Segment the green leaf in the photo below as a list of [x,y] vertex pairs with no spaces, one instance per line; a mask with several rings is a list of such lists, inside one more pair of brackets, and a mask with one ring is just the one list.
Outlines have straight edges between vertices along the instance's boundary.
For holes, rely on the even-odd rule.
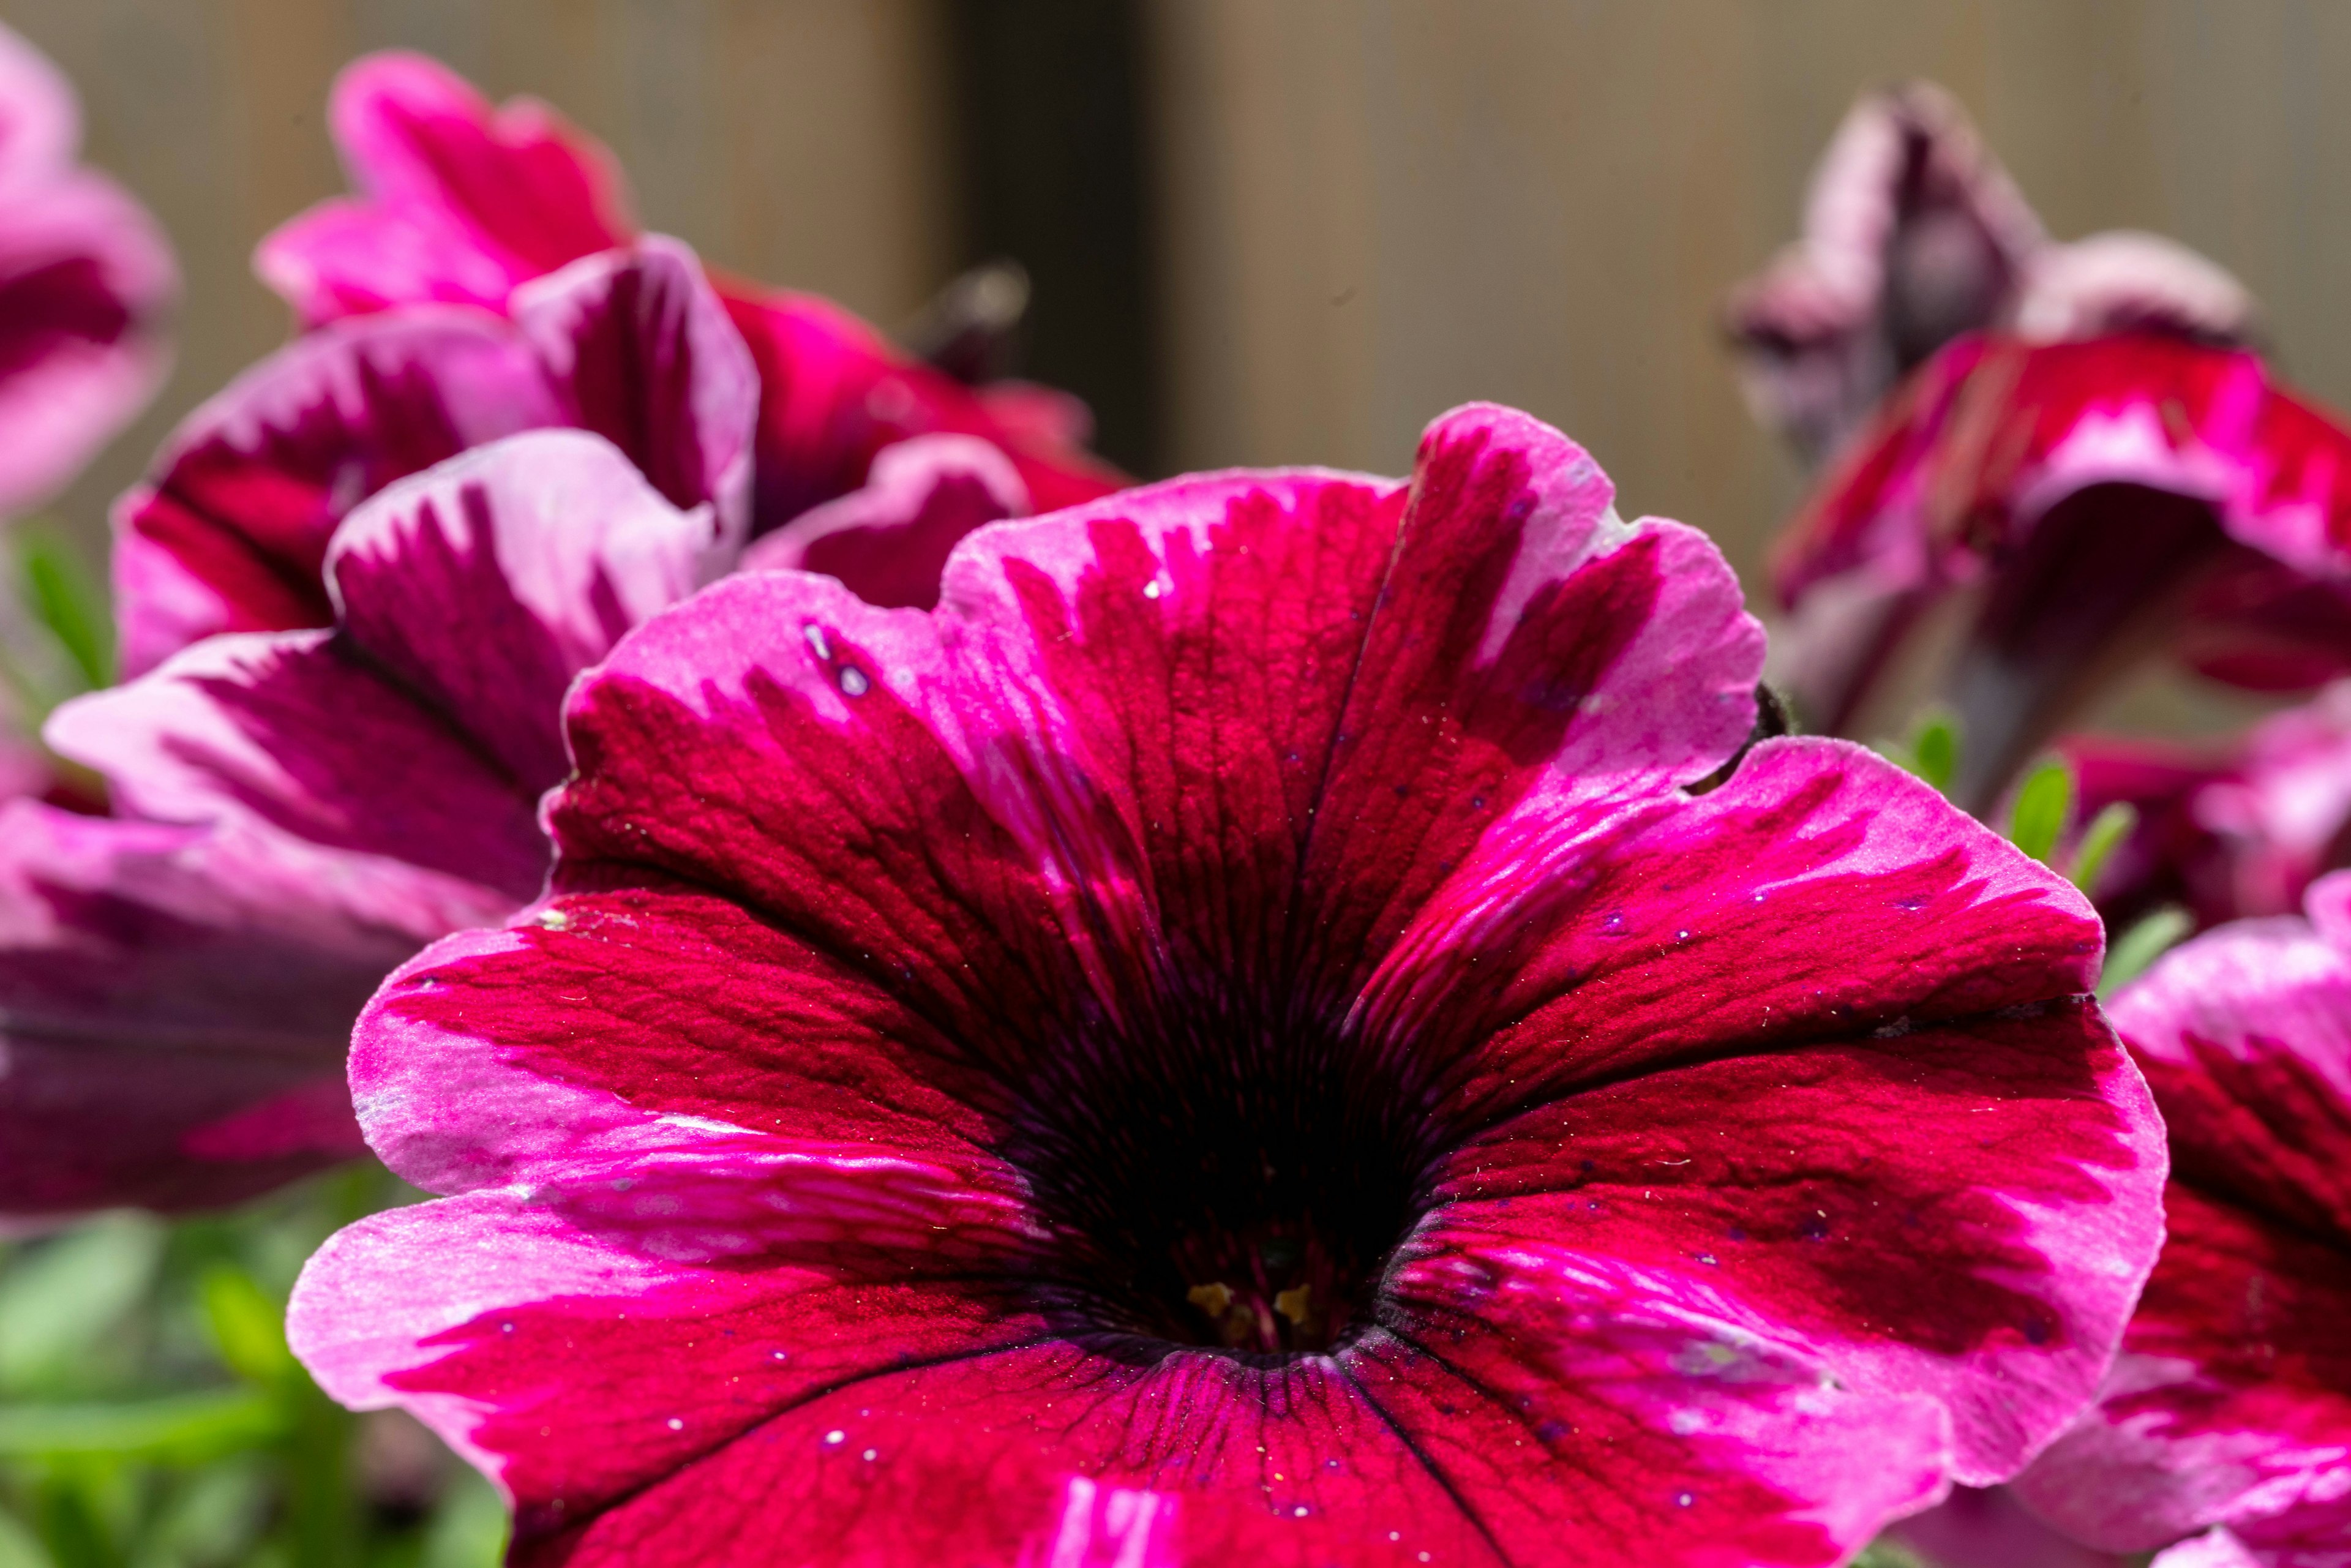
[[2011,812],[2007,836],[2024,854],[2048,864],[2072,813],[2075,790],[2073,768],[2064,758],[2049,758],[2035,765],[2020,786]]
[[285,1420],[277,1402],[262,1390],[235,1387],[118,1403],[21,1404],[0,1408],[0,1458],[56,1459],[78,1458],[141,1458],[173,1464],[201,1464],[270,1442],[284,1435]]
[[241,1377],[256,1382],[273,1385],[301,1375],[286,1344],[281,1307],[244,1270],[229,1263],[216,1263],[204,1271],[197,1290],[206,1325],[225,1364]]
[[76,549],[61,538],[40,528],[28,528],[18,534],[18,564],[26,603],[70,659],[87,690],[113,684],[113,632],[105,591]]
[[1946,708],[1938,706],[1928,709],[1917,722],[1908,746],[1913,760],[1912,772],[1939,792],[1947,792],[1956,773],[1960,738],[1957,716]]
[[91,1356],[112,1337],[151,1289],[163,1252],[164,1231],[155,1221],[125,1213],[106,1217],[18,1252],[0,1279],[0,1390],[26,1392],[57,1388],[62,1383],[87,1382]]
[[2103,1001],[2145,972],[2161,956],[2192,932],[2194,921],[2188,912],[2177,906],[2165,906],[2153,911],[2110,941],[2097,994]]
[[2137,810],[2126,802],[2116,801],[2105,806],[2092,820],[2080,837],[2067,876],[2085,896],[2095,896],[2096,881],[2112,853],[2130,834],[2139,822]]

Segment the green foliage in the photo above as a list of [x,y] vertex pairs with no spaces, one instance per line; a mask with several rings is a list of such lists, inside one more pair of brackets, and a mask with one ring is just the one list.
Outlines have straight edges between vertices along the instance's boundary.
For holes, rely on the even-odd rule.
[[19,530],[16,541],[19,571],[26,605],[71,662],[83,689],[94,689],[113,684],[113,632],[105,587],[77,549],[48,529],[31,528]]
[[0,1568],[489,1568],[504,1552],[506,1513],[496,1493],[402,1415],[352,1416],[323,1396],[286,1347],[282,1305],[302,1261],[334,1228],[410,1195],[377,1166],[340,1171],[233,1215],[176,1222],[115,1214],[0,1250]]
[[1957,715],[1938,704],[1923,710],[1904,740],[1877,742],[1875,750],[1940,792],[1947,793],[1956,774],[1961,737]]
[[2184,909],[2168,905],[2151,912],[2118,935],[2111,936],[2097,995],[2104,1001],[2147,970],[2160,956],[2193,931],[2194,920]]
[[2018,849],[2036,861],[2050,863],[2073,814],[2076,785],[2072,768],[2064,758],[2049,758],[2034,765],[2018,788],[2006,835]]
[[2115,850],[2133,832],[2139,820],[2137,810],[2128,803],[2117,801],[2107,804],[2093,819],[2081,834],[2066,875],[2085,896],[2095,897],[2097,880]]

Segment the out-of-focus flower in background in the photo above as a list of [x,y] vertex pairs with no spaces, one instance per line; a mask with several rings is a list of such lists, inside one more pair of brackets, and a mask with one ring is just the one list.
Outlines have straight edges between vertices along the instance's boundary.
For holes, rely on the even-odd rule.
[[2244,921],[2208,933],[2170,954],[2112,1003],[2114,1019],[2146,1073],[2168,1127],[2173,1175],[2166,1197],[2168,1238],[2096,1406],[2019,1479],[2018,1493],[2045,1518],[2101,1550],[2142,1552],[2219,1525],[2234,1536],[2196,1541],[2157,1558],[2164,1565],[2242,1562],[2275,1568],[2337,1563],[2351,1555],[2351,1353],[2342,1330],[2351,1310],[2351,873],[2333,873],[2311,886],[2307,915]]
[[2109,921],[2120,926],[2160,904],[2183,905],[2205,927],[2241,917],[2294,914],[2318,875],[2351,865],[2351,685],[2336,683],[2305,705],[2279,713],[2225,741],[2198,743],[2094,735],[2065,736],[2059,747],[2076,768],[2085,818],[2115,801],[2129,804],[2137,813],[2138,827],[2115,852],[2095,894]]
[[179,287],[171,246],[152,218],[112,180],[77,162],[80,136],[78,108],[71,85],[30,44],[0,26],[0,522],[21,515],[49,498],[141,410],[162,382],[169,359],[164,328]]
[[1902,386],[1823,482],[1777,545],[1773,585],[1793,618],[1774,643],[1774,666],[1811,726],[1844,734],[1864,721],[1866,702],[1941,606],[1959,612],[1965,624],[1939,683],[1969,740],[1953,796],[1970,810],[1987,811],[2028,758],[2137,663],[2159,652],[2210,677],[2265,692],[2311,688],[2351,665],[2351,430],[2278,383],[2252,351],[2205,348],[2171,335],[2136,333],[2053,345],[1981,335],[1953,342]]
[[24,1218],[131,1202],[171,1210],[220,1204],[361,1152],[342,1073],[351,1018],[386,971],[436,936],[496,920],[538,894],[549,858],[534,807],[569,768],[558,724],[563,688],[631,626],[689,593],[715,571],[711,504],[680,512],[613,446],[586,432],[546,431],[516,435],[390,486],[346,518],[323,567],[338,612],[333,629],[220,635],[190,645],[137,681],[66,704],[47,727],[52,746],[105,779],[118,816],[99,820],[25,801],[0,810],[0,1009],[8,1071],[0,1081],[0,1212]]
[[117,504],[114,582],[124,670],[134,675],[214,633],[325,626],[334,618],[321,564],[343,517],[390,483],[499,437],[532,428],[580,427],[611,440],[674,507],[708,507],[709,549],[731,560],[748,524],[757,370],[691,252],[675,241],[651,235],[623,248],[599,252],[517,290],[505,316],[444,303],[405,307],[338,323],[296,340],[193,412],[163,446],[149,479]]
[[549,895],[501,929],[448,938],[389,980],[355,1034],[353,1085],[372,1146],[439,1201],[361,1221],[312,1260],[289,1318],[298,1353],[340,1399],[413,1409],[517,1499],[519,1561],[765,1562],[780,1541],[821,1562],[1833,1562],[1948,1484],[2008,1476],[2079,1409],[2103,1371],[2159,1233],[2160,1134],[2138,1078],[2090,1002],[2099,933],[2074,890],[1885,762],[1835,740],[1749,740],[1762,640],[1721,557],[1693,529],[1620,519],[1590,457],[1525,415],[1475,405],[1430,427],[1411,485],[1308,469],[1182,478],[964,540],[935,614],[879,610],[805,572],[742,573],[637,630],[569,701],[576,774],[548,807],[559,853]]
[[2161,236],[2134,232],[2105,233],[2069,244],[2054,243],[1953,97],[1931,83],[1912,82],[1865,95],[1850,110],[1816,169],[1806,198],[1802,237],[1730,297],[1725,314],[1750,404],[1761,423],[1783,434],[1809,465],[1828,460],[1867,422],[1882,397],[1947,343],[1966,333],[1999,328],[2037,342],[2089,338],[2124,330],[2160,329],[2210,343],[2244,342],[2256,322],[2252,297],[2219,266]]
[[[329,120],[357,194],[321,204],[267,236],[256,255],[256,270],[312,325],[413,301],[454,299],[504,309],[525,283],[587,255],[628,243],[636,232],[622,175],[609,153],[544,105],[525,99],[496,107],[436,60],[390,52],[363,58],[342,73],[330,99]],[[752,533],[766,534],[812,506],[858,488],[876,455],[895,442],[925,434],[963,434],[989,441],[1011,458],[1038,510],[1076,504],[1118,487],[1124,479],[1082,452],[1088,426],[1083,407],[1063,394],[1018,382],[970,386],[893,347],[877,331],[828,299],[723,277],[718,287],[757,363],[762,384]]]

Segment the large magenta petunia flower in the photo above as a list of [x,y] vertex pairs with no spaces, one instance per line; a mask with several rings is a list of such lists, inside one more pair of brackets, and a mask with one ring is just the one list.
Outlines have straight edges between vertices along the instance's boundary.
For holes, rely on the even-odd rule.
[[[495,106],[436,60],[393,51],[364,57],[345,69],[333,89],[329,120],[358,194],[320,204],[266,236],[256,254],[256,270],[313,325],[417,300],[455,300],[502,309],[527,282],[579,258],[630,241],[636,233],[620,169],[608,152],[536,99]],[[814,505],[860,487],[877,452],[913,435],[953,433],[985,439],[1006,452],[1040,509],[1068,506],[1104,494],[1125,481],[1083,452],[1083,420],[1071,421],[1067,402],[1017,382],[971,388],[893,348],[877,331],[839,307],[815,297],[727,279],[720,288],[757,361],[762,383],[754,532],[766,533]]]
[[1732,294],[1725,313],[1750,406],[1762,423],[1784,434],[1808,462],[1833,455],[1900,379],[1958,335],[1998,327],[2042,341],[2085,339],[2127,329],[2156,329],[2210,342],[2243,341],[2256,319],[2251,296],[2220,267],[2166,238],[2124,230],[2056,245],[1952,96],[1929,83],[1910,82],[1864,95],[1846,116],[1816,169],[1806,199],[1802,238]]
[[1812,723],[1844,733],[1932,610],[1963,589],[1978,591],[1947,691],[1967,726],[1957,798],[1981,810],[2023,758],[2129,662],[2163,648],[2209,676],[2262,690],[2307,689],[2351,666],[2351,430],[2275,382],[2252,352],[2203,348],[2169,335],[2133,334],[2058,345],[1981,336],[1955,342],[1907,382],[1811,498],[1777,548],[1773,583],[1796,620],[1775,654]]
[[2091,1001],[2100,933],[2074,892],[1888,765],[1834,740],[1747,740],[1762,642],[1715,549],[1679,524],[1621,521],[1590,458],[1523,414],[1473,406],[1430,429],[1411,485],[1312,469],[1192,476],[965,538],[935,612],[875,609],[828,579],[785,570],[738,574],[636,632],[568,700],[576,776],[548,807],[559,854],[549,895],[505,928],[449,938],[390,978],[355,1030],[352,1088],[371,1145],[440,1200],[360,1222],[312,1260],[290,1310],[292,1343],[346,1403],[413,1408],[510,1491],[521,1563],[1830,1563],[1948,1483],[2011,1474],[2081,1407],[2102,1372],[2159,1235],[2160,1134],[2141,1084]]
[[2166,1199],[2168,1237],[2097,1406],[2024,1474],[2017,1488],[2031,1505],[2082,1539],[2112,1551],[2141,1552],[2217,1525],[2236,1538],[2201,1541],[2180,1552],[2179,1563],[2260,1562],[2279,1568],[2316,1568],[2351,1559],[2351,1351],[2342,1330],[2351,1312],[2351,874],[2333,873],[2313,885],[2307,915],[2241,922],[2180,946],[2115,1001],[2114,1019],[2146,1073],[2169,1130],[2173,1174]]
[[189,416],[160,453],[149,479],[117,504],[114,577],[124,668],[133,675],[214,633],[325,627],[333,618],[321,564],[342,517],[385,485],[502,436],[536,428],[586,428],[616,444],[673,507],[714,508],[714,549],[737,548],[748,520],[758,371],[692,254],[677,242],[652,235],[623,250],[601,252],[517,290],[503,317],[468,306],[424,305],[346,321],[300,339],[262,361]]
[[496,920],[539,894],[549,855],[534,808],[569,769],[558,723],[564,686],[628,628],[694,591],[711,569],[713,507],[674,508],[619,451],[588,432],[543,431],[511,437],[395,484],[351,512],[324,563],[337,608],[333,629],[216,636],[177,653],[141,680],[66,705],[49,721],[50,744],[108,779],[120,818],[92,819],[23,800],[0,808],[0,1215],[55,1214],[121,1202],[175,1208],[226,1202],[360,1150],[342,1072],[351,1019],[385,972],[437,936]]
[[178,292],[177,270],[168,242],[147,212],[111,180],[75,162],[80,137],[78,109],[71,86],[52,64],[13,31],[0,26],[0,521],[38,506],[66,483],[146,404],[168,369],[164,323]]

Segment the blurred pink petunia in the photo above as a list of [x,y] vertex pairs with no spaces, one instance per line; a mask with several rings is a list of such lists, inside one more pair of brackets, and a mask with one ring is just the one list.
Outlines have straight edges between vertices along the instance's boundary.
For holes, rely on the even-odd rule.
[[2351,666],[2351,430],[2275,382],[2252,352],[2200,347],[2173,336],[2138,334],[2044,346],[2005,337],[1969,337],[1949,347],[1903,387],[1815,492],[1776,548],[1773,584],[1794,620],[1774,651],[1778,667],[1813,727],[1849,733],[1911,639],[1948,600],[1970,618],[1945,690],[1966,727],[1956,799],[1981,810],[2020,764],[2119,671],[2159,650],[2213,678],[2262,690],[2309,689]]
[[14,32],[0,26],[0,522],[47,500],[141,411],[160,385],[169,362],[163,327],[178,291],[177,270],[168,242],[151,216],[113,181],[76,162],[81,132],[73,89],[54,66]]
[[2351,1561],[2351,1355],[2342,1328],[2351,1311],[2351,873],[2333,873],[2312,885],[2307,915],[2243,922],[2215,930],[2174,951],[2114,1002],[2113,1019],[2145,1071],[2169,1131],[2173,1176],[2166,1197],[2168,1238],[2096,1406],[2018,1480],[2018,1491],[2039,1513],[2094,1546],[2141,1552],[2217,1525],[2225,1531],[2179,1547],[2165,1563],[2311,1568]]
[[586,431],[551,430],[517,434],[397,483],[356,507],[336,534],[323,568],[337,609],[333,629],[219,635],[179,652],[141,680],[66,704],[47,728],[52,747],[108,779],[118,818],[87,818],[26,800],[0,808],[0,1214],[23,1218],[125,1203],[178,1209],[230,1201],[361,1150],[342,1074],[352,1017],[386,972],[435,936],[497,920],[539,893],[549,853],[534,813],[538,796],[569,770],[558,721],[564,687],[630,627],[689,593],[711,572],[712,506],[677,510],[618,449]]
[[2321,874],[2351,866],[2351,682],[2337,682],[2307,704],[2273,715],[2224,745],[2201,745],[2087,735],[2067,736],[2058,745],[2076,768],[2084,819],[2113,800],[2131,804],[2140,815],[2139,828],[2116,852],[2095,894],[2111,923],[2123,923],[2160,903],[2182,904],[2204,925],[2298,911],[2309,885]]
[[2158,235],[2120,231],[2055,245],[1951,95],[1928,82],[1911,82],[1865,95],[1847,115],[1813,174],[1805,204],[1802,237],[1732,295],[1725,312],[1750,402],[1760,421],[1785,435],[1809,463],[1833,456],[1901,378],[1960,334],[1997,328],[2045,342],[2153,328],[2214,343],[2242,341],[2252,332],[2255,310],[2245,289],[2217,265]]
[[[536,99],[494,106],[461,78],[425,56],[394,52],[365,57],[344,70],[332,91],[329,120],[357,194],[324,203],[266,236],[256,254],[256,271],[312,325],[410,302],[453,299],[501,309],[528,281],[579,258],[630,241],[636,232],[620,169],[607,151]],[[897,441],[926,434],[971,434],[1004,450],[1040,510],[1080,503],[1116,488],[1124,479],[1082,452],[1083,421],[1071,419],[1070,401],[1016,382],[970,387],[897,350],[852,314],[820,298],[728,279],[719,288],[757,362],[762,384],[753,532],[764,535],[810,507],[860,487],[876,454]]]
[[354,1032],[353,1095],[372,1147],[440,1200],[361,1221],[311,1260],[290,1309],[291,1343],[345,1403],[412,1408],[508,1490],[521,1563],[946,1563],[1832,1564],[1947,1486],[2012,1474],[2094,1390],[2158,1239],[2162,1143],[2143,1085],[2087,998],[2102,945],[2080,896],[1907,777],[1845,742],[1749,739],[1762,639],[1715,548],[1677,523],[1621,520],[1590,457],[1526,415],[1478,405],[1430,428],[1411,484],[1311,469],[1191,476],[964,538],[935,612],[879,609],[805,571],[742,572],[632,633],[567,702],[577,774],[547,807],[559,853],[549,895],[505,927],[446,939],[389,979]]
[[116,506],[115,586],[124,669],[133,675],[214,633],[323,627],[333,620],[322,563],[341,518],[386,485],[506,434],[549,426],[589,429],[614,443],[674,507],[709,507],[712,550],[732,555],[747,522],[758,381],[751,359],[689,249],[652,235],[623,250],[601,252],[517,289],[502,316],[468,306],[419,305],[340,323],[297,340],[252,369],[188,417],[160,453],[149,479]]

